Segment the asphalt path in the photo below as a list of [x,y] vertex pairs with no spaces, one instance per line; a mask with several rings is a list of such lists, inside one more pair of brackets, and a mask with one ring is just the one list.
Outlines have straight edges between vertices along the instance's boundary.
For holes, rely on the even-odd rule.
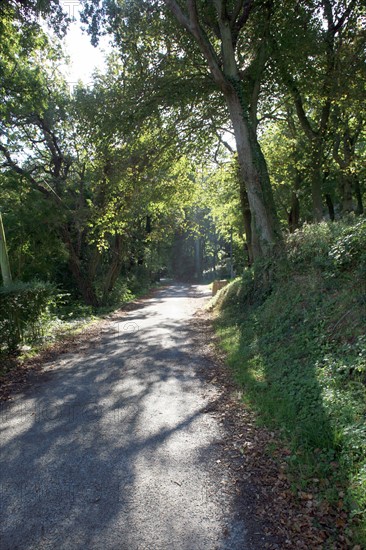
[[246,550],[246,526],[235,512],[230,492],[226,491],[227,474],[219,459],[217,450],[223,435],[219,420],[205,410],[216,392],[198,374],[206,364],[197,347],[192,345],[192,316],[209,298],[208,288],[201,286],[173,285],[155,293],[152,297],[141,302],[138,309],[115,316],[102,326],[100,337],[89,347],[62,355],[33,377],[31,384],[1,409],[0,434],[1,453],[0,474],[0,550],[86,549],[115,550]]

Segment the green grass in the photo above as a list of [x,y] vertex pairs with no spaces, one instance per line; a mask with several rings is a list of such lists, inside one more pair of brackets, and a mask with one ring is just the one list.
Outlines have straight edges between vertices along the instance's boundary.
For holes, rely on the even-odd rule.
[[288,262],[277,271],[271,288],[262,286],[260,274],[246,273],[243,279],[238,279],[221,291],[214,301],[214,305],[219,313],[215,322],[222,346],[238,383],[245,391],[244,399],[258,412],[260,420],[268,426],[279,428],[286,443],[292,451],[289,461],[296,488],[305,488],[319,478],[320,495],[330,501],[338,500],[339,492],[345,493],[345,501],[351,515],[356,517],[353,528],[355,542],[366,546],[366,342],[365,332],[366,310],[365,290],[366,254],[366,221],[362,219],[357,222],[339,223],[305,227],[303,231],[291,236],[288,243]]

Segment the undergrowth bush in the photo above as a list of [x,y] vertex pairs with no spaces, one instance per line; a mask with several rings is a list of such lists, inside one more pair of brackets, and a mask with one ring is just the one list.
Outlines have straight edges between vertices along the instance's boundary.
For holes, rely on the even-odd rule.
[[129,290],[134,294],[138,294],[145,291],[150,287],[151,283],[151,279],[150,274],[148,270],[145,266],[141,265],[137,265],[129,272],[127,282]]
[[351,513],[355,518],[356,542],[366,543],[366,344],[365,335],[366,313],[366,220],[350,218],[345,221],[307,225],[287,238],[287,260],[276,270],[268,292],[268,284],[261,293],[261,280],[254,271],[248,272],[242,280],[238,279],[221,291],[215,299],[216,308],[219,312],[216,324],[222,343],[239,384],[243,386],[245,398],[259,413],[260,417],[266,424],[280,428],[293,451],[291,465],[298,488],[311,484],[314,478],[320,478],[323,497],[329,500],[338,498],[339,491],[345,492],[345,499]]
[[[129,281],[124,278],[120,277],[114,285],[113,290],[106,295],[101,300],[102,306],[112,306],[116,307],[120,306],[125,303],[132,300],[134,296],[133,292],[129,289]],[[100,294],[101,299],[102,298],[102,294]]]
[[362,218],[353,225],[346,227],[331,246],[329,253],[329,257],[332,261],[333,265],[336,269],[345,270],[355,268],[360,275],[365,276],[366,272],[366,218]]
[[50,306],[54,304],[56,289],[52,284],[38,281],[35,281],[26,283],[18,282],[5,287],[0,287],[0,353],[13,353],[17,351],[21,345],[35,342],[41,337],[50,318]]

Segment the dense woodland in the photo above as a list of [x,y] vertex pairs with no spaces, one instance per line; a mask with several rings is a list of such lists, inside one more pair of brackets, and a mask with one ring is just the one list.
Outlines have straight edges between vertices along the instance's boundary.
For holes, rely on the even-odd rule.
[[[82,0],[82,24],[96,47],[101,36],[108,35],[112,44],[104,72],[95,72],[92,82],[70,87],[63,71],[66,61],[61,42],[70,21],[61,1],[3,0],[0,6],[0,209],[3,225],[0,255],[4,286],[0,287],[1,302],[2,352],[13,353],[33,335],[39,335],[39,323],[52,313],[60,318],[74,311],[96,312],[119,305],[165,276],[187,282],[209,282],[218,278],[238,278],[221,299],[229,314],[221,330],[228,349],[237,347],[241,362],[250,338],[266,350],[287,348],[292,328],[315,314],[316,324],[294,344],[292,365],[307,341],[314,352],[322,373],[336,364],[340,387],[348,381],[357,392],[359,407],[353,414],[359,424],[364,412],[365,358],[364,323],[365,319],[366,227],[364,212],[366,197],[366,12],[363,0],[133,0]],[[366,435],[364,428],[351,459],[344,459],[342,483],[353,478],[349,507],[356,506],[359,532],[366,504],[364,451]],[[323,411],[324,445],[337,452],[342,448],[342,433],[356,420],[337,425],[328,420],[341,408],[341,398]],[[323,446],[309,428],[322,393],[317,390],[299,436],[313,449]],[[304,410],[298,404],[277,421],[293,431],[289,421]],[[271,342],[264,339],[278,322],[284,331]],[[301,395],[298,384],[302,361],[294,375],[293,395]],[[276,378],[268,383],[281,395],[285,390]],[[342,349],[340,364],[329,359],[335,349]],[[232,325],[245,327],[233,341]],[[291,380],[273,363],[290,388]],[[252,331],[259,325],[267,328],[260,335]],[[351,324],[348,333],[341,317]],[[268,417],[276,416],[269,406]]]

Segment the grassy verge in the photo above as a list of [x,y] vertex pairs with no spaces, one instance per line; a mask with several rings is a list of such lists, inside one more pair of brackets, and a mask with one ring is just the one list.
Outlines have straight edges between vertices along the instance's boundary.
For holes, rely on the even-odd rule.
[[279,429],[284,441],[291,448],[290,463],[294,490],[315,492],[317,497],[337,506],[340,515],[335,520],[341,527],[346,521],[345,513],[352,518],[349,533],[353,540],[366,547],[366,340],[365,333],[366,311],[366,220],[306,227],[288,239],[288,262],[278,268],[271,287],[261,284],[261,275],[249,272],[219,293],[213,304],[217,313],[215,323],[220,339],[238,383],[244,390],[244,400],[257,411],[262,422]]

